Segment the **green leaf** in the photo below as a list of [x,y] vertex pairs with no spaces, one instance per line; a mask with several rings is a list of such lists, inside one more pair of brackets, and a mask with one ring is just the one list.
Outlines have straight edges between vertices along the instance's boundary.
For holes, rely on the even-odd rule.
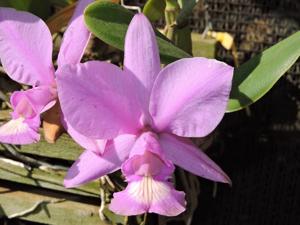
[[75,1],[71,0],[49,0],[52,5],[56,5],[61,7],[65,7],[73,3]]
[[111,222],[114,224],[127,224],[126,221],[126,217],[121,215],[116,214],[111,211],[106,207],[105,207],[103,211],[104,214],[109,220]]
[[182,0],[180,1],[182,8],[176,20],[176,22],[178,27],[187,26],[189,17],[191,16],[194,8],[197,4],[200,1],[196,0]]
[[32,13],[38,16],[43,19],[44,19],[48,18],[51,14],[51,5],[49,1],[47,0],[0,0],[0,6],[3,7],[10,7],[14,8],[18,10],[27,11]]
[[151,21],[155,21],[160,19],[164,16],[164,12],[166,5],[166,4],[165,0],[148,0],[145,5],[143,9],[143,12]]
[[[129,24],[134,14],[128,10],[117,4],[109,2],[95,2],[87,7],[84,15],[86,24],[89,30],[99,38],[108,44],[122,50],[124,49],[124,41],[126,32]],[[191,57],[189,54],[174,45],[169,41],[160,33],[157,31],[156,35],[160,52],[161,60],[164,63],[169,63],[179,59],[184,58]]]
[[266,94],[272,87],[298,59],[300,55],[300,30],[294,34],[271,47],[251,59],[236,69],[234,73],[233,84],[227,109],[228,112],[233,112],[242,109],[258,100]]

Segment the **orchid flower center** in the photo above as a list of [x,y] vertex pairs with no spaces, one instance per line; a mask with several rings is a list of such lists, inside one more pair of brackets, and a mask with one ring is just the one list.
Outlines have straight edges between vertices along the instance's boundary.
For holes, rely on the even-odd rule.
[[151,120],[151,116],[147,116],[143,113],[140,118],[139,121],[141,125],[140,134],[143,133],[151,131],[153,131],[153,125],[152,127],[153,121]]
[[150,126],[152,125],[146,124],[144,125],[143,126],[143,127],[140,132],[141,133],[145,133],[151,131],[153,131],[152,127]]

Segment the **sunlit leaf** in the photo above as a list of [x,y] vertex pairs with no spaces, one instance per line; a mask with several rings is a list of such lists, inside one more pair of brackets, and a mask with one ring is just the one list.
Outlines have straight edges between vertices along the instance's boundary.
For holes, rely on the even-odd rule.
[[[87,7],[85,11],[85,21],[87,26],[89,30],[93,33],[99,38],[108,44],[117,48],[123,50],[124,46],[124,40],[127,29],[130,22],[134,14],[130,11],[117,4],[109,2],[95,2]],[[161,59],[163,63],[169,63],[178,59],[183,58],[190,57],[190,55],[184,51],[174,45],[163,37],[163,35],[157,31],[157,39],[160,51]]]
[[298,32],[285,39],[254,57],[236,69],[234,74],[233,85],[227,110],[229,112],[240,110],[255,102],[265,95],[272,87],[298,59],[300,55],[300,30]]

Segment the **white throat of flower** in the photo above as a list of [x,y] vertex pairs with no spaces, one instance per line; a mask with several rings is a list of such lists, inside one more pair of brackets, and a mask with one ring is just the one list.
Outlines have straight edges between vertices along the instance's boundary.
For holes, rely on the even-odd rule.
[[159,181],[154,180],[153,177],[149,176],[145,176],[140,180],[131,182],[129,188],[129,193],[132,198],[137,201],[147,205],[154,204],[160,201],[170,194],[170,189],[166,183]]
[[11,135],[19,133],[21,133],[27,130],[28,126],[26,123],[24,123],[25,118],[23,117],[19,117],[19,118],[11,120],[7,123],[0,127],[0,133],[6,134],[7,135]]

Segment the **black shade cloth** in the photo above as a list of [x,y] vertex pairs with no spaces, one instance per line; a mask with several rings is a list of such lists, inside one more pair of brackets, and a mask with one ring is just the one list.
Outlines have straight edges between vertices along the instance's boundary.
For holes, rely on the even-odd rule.
[[[216,198],[212,198],[213,183],[201,179],[201,193],[199,197],[199,207],[195,214],[193,225],[263,225],[293,225],[300,224],[300,63],[298,62],[291,69],[273,88],[266,96],[250,108],[251,116],[247,116],[244,111],[226,115],[220,127],[218,142],[211,147],[210,155],[216,159],[233,180],[233,187],[230,188],[219,184]],[[234,35],[240,63],[245,61],[262,50],[300,29],[300,0],[284,0],[280,1],[262,0],[208,0],[203,2],[208,6],[207,11],[214,30],[228,32]],[[190,24],[194,31],[203,32],[205,25],[203,18],[204,12],[200,10],[195,12]],[[231,53],[219,46],[217,52],[217,58],[233,65]]]

